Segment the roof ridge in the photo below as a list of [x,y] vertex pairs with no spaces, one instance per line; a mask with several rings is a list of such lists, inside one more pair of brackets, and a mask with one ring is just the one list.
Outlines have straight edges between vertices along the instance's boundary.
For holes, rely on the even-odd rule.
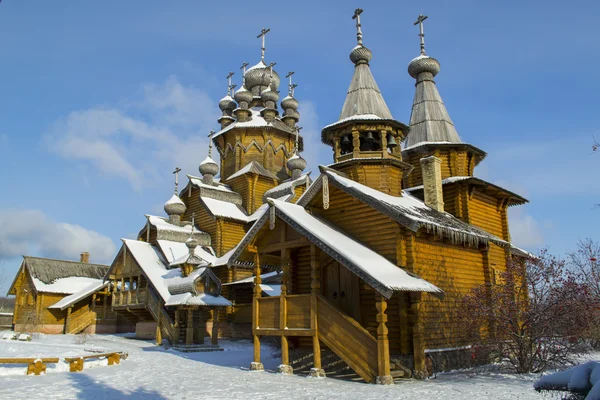
[[27,259],[46,260],[63,262],[76,264],[83,265],[98,266],[107,267],[111,267],[108,265],[104,264],[90,263],[86,263],[78,261],[60,259],[54,258],[44,257],[30,256],[22,255],[23,259]]

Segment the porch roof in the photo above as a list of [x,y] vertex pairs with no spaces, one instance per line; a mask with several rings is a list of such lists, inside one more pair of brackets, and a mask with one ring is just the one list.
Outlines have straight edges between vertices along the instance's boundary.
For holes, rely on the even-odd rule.
[[[308,213],[303,207],[282,201],[269,199],[270,207],[275,209],[275,215],[304,236],[332,258],[338,261],[384,296],[390,298],[395,291],[428,292],[438,296],[443,296],[443,291],[436,286],[392,263],[384,257],[357,241],[349,237],[332,225]],[[250,230],[234,251],[229,262],[235,261],[269,218],[269,213],[265,213]]]
[[98,292],[104,288],[109,285],[109,282],[97,282],[89,285],[78,292],[72,294],[63,298],[59,301],[52,305],[47,308],[52,309],[57,309],[64,310],[81,300],[88,297],[94,293]]

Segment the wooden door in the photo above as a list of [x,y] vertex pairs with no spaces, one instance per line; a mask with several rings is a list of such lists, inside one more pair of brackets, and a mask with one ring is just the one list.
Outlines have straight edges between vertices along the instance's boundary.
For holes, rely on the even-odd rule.
[[323,285],[323,296],[333,305],[356,320],[360,321],[360,316],[359,281],[357,277],[345,267],[336,262],[332,262],[324,267],[322,273]]

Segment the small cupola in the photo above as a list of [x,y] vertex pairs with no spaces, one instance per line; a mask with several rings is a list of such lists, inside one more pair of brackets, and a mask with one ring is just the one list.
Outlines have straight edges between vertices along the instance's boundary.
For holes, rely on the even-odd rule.
[[228,81],[227,94],[219,102],[219,107],[222,112],[222,116],[217,120],[221,124],[221,128],[225,128],[236,120],[233,117],[233,112],[237,107],[237,105],[233,97],[232,97],[234,89],[237,86],[232,83],[231,79],[234,74],[233,72],[230,72],[227,77]]
[[297,100],[295,99],[294,94],[295,89],[298,85],[292,82],[292,75],[294,74],[293,70],[286,75],[286,78],[289,78],[288,90],[288,94],[281,102],[281,107],[284,111],[283,113],[282,120],[289,126],[293,128],[298,122],[300,118],[300,115],[297,110],[299,104]]
[[186,206],[181,199],[178,194],[178,173],[182,170],[177,166],[174,172],[175,176],[175,187],[173,196],[164,204],[164,209],[166,213],[169,217],[169,223],[176,225],[180,225],[181,216],[186,212]]
[[209,149],[208,156],[200,163],[199,167],[199,171],[202,175],[202,181],[206,184],[213,185],[214,181],[214,177],[218,174],[219,170],[219,166],[212,158],[212,136],[215,132],[211,131],[209,137]]

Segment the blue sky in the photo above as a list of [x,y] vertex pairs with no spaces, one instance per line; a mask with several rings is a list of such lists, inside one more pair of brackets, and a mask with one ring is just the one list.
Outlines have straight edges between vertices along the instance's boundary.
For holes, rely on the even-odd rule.
[[357,5],[365,9],[362,18],[365,45],[373,51],[372,71],[395,118],[406,123],[409,119],[415,81],[405,72],[409,61],[419,53],[418,29],[412,24],[421,11],[429,16],[425,27],[427,52],[442,63],[437,85],[462,139],[487,151],[488,157],[476,171],[476,175],[521,193],[532,203],[511,210],[511,233],[516,244],[531,250],[546,246],[561,254],[584,236],[599,239],[600,209],[592,209],[600,200],[598,177],[600,154],[590,154],[594,135],[600,140],[597,123],[599,82],[594,73],[599,60],[600,6],[597,2],[529,1],[425,1],[421,2],[373,1],[352,4],[346,1],[269,3],[245,2],[149,1],[58,2],[5,0],[0,3],[0,258],[10,281],[19,264],[20,253],[74,259],[81,251],[90,250],[92,261],[111,262],[121,237],[132,237],[144,225],[144,213],[162,213],[162,205],[172,192],[172,169],[179,164],[186,173],[197,174],[197,164],[207,156],[207,131],[217,128],[218,101],[225,93],[227,72],[237,72],[233,79],[240,84],[239,67],[245,60],[252,65],[260,59],[260,43],[256,36],[262,27],[268,27],[266,60],[276,62],[279,74],[294,70],[309,168],[331,162],[331,150],[318,142],[320,128],[337,120],[353,70],[347,54],[355,44],[355,28],[351,16]]

